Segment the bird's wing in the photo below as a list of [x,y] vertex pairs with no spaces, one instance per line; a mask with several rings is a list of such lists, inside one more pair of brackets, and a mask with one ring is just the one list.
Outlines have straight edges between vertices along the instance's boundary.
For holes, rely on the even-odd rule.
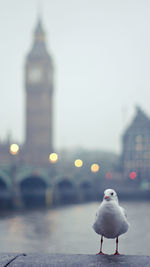
[[97,219],[101,205],[100,205],[95,215],[95,221]]
[[121,210],[125,217],[127,218],[127,214],[124,208],[122,207],[120,207]]

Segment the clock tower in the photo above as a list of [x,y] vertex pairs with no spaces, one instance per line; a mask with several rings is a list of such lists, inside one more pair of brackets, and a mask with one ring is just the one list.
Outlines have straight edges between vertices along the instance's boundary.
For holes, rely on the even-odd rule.
[[49,155],[53,150],[53,141],[52,137],[53,123],[53,64],[52,59],[47,50],[46,46],[45,33],[43,29],[42,23],[39,17],[34,33],[34,38],[32,47],[26,59],[25,70],[26,108],[26,143],[25,141],[26,161],[32,164],[44,165],[48,164],[48,159]]

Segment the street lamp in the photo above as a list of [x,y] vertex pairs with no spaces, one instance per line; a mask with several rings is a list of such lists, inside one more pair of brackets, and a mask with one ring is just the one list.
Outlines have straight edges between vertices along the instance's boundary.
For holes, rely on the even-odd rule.
[[76,159],[74,162],[75,167],[79,168],[83,166],[83,161],[80,159]]
[[16,208],[20,208],[22,206],[21,199],[20,190],[19,185],[16,179],[17,173],[17,169],[18,167],[16,155],[18,155],[19,151],[19,145],[14,143],[12,144],[11,144],[9,148],[9,152],[12,156],[12,167],[11,165],[12,179],[13,185],[12,189],[13,199],[14,207]]
[[96,173],[98,172],[100,168],[99,164],[95,163],[94,162],[91,166],[91,172]]
[[52,153],[49,155],[49,159],[50,163],[55,164],[58,160],[58,154],[56,153]]
[[[58,154],[53,152],[53,154],[52,152],[49,156],[49,161],[52,165],[50,167],[50,175],[54,178],[56,178],[57,172],[57,168],[55,164],[57,163],[58,159]],[[46,200],[47,206],[49,206],[53,204],[54,195],[52,194],[54,193],[52,188],[48,188],[46,192]]]
[[17,155],[19,152],[19,145],[15,144],[11,144],[9,150],[10,154],[15,155]]

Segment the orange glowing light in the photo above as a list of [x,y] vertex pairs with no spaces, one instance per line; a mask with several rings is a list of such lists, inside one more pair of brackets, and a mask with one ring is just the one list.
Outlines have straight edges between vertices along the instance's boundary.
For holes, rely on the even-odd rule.
[[56,153],[51,153],[49,156],[49,161],[52,163],[56,163],[58,160],[58,154]]
[[108,179],[111,179],[112,177],[112,173],[111,172],[107,172],[105,176],[107,180]]
[[135,146],[136,151],[142,151],[143,149],[143,147],[141,143],[136,144],[136,148]]
[[11,153],[9,154],[16,155],[19,153],[19,145],[15,144],[11,144],[10,147],[9,152]]
[[83,161],[80,159],[76,159],[74,162],[75,167],[79,168],[83,166]]
[[94,173],[98,172],[100,168],[99,164],[94,163],[94,164],[91,165],[91,171]]
[[134,180],[135,178],[136,180],[137,175],[135,171],[132,171],[129,175],[130,179]]

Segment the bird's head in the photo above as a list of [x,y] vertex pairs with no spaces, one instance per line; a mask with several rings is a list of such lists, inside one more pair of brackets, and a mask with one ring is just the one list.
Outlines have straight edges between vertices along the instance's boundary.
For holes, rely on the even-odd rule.
[[118,202],[117,192],[116,194],[115,190],[111,189],[107,189],[104,191],[104,195],[103,200],[108,201],[117,201]]

